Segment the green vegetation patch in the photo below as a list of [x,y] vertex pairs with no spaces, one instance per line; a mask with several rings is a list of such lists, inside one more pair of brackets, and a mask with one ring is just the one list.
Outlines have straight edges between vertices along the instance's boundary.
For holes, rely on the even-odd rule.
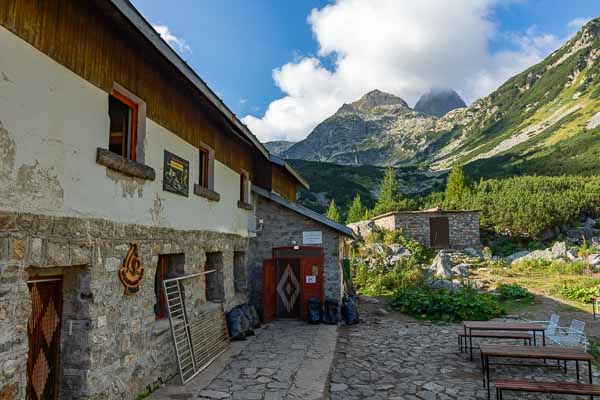
[[418,318],[456,322],[467,320],[488,320],[503,315],[505,311],[496,296],[485,293],[480,293],[468,286],[464,286],[460,291],[434,290],[422,286],[420,287],[408,287],[395,292],[390,302],[391,308]]

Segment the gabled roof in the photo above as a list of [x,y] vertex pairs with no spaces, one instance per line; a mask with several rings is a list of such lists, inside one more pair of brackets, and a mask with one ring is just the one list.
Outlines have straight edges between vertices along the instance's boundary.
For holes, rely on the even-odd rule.
[[298,204],[291,202],[276,194],[254,185],[252,187],[253,192],[295,212],[337,231],[349,237],[353,237],[353,231],[348,227],[331,220],[324,216]]

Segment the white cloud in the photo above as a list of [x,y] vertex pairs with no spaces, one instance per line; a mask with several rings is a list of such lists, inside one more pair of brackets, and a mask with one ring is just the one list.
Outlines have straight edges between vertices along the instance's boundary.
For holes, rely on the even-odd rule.
[[[377,2],[365,0],[340,0],[321,9],[312,11],[308,19],[319,47],[318,55],[299,57],[273,71],[273,79],[285,95],[271,103],[262,117],[248,115],[242,119],[262,141],[280,139],[299,140],[304,138],[317,124],[335,112],[341,105],[355,100],[371,89],[378,89],[399,95],[413,105],[420,94],[432,87],[450,87],[455,89],[469,102],[490,92],[509,77],[541,59],[558,45],[558,40],[555,36],[539,34],[534,27],[522,35],[512,34],[507,37],[511,45],[509,50],[491,53],[490,41],[503,35],[491,20],[490,15],[497,0],[456,0],[452,1],[424,0],[416,1],[382,0]],[[331,57],[334,65],[330,70],[322,62],[324,57]]]
[[591,20],[591,18],[583,17],[579,17],[581,18],[576,18],[568,22],[567,26],[571,29],[576,30],[578,30],[584,25]]
[[186,52],[191,53],[191,48],[186,41],[176,36],[171,33],[169,27],[165,25],[153,25],[153,28],[160,34],[161,38],[165,41],[174,49],[180,53],[184,53]]

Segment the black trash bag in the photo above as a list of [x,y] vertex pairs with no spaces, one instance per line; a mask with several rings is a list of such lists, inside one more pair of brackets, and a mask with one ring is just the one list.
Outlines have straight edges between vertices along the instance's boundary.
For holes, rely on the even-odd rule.
[[342,300],[342,307],[341,311],[342,317],[346,324],[350,325],[359,323],[359,318],[358,311],[355,298],[353,296],[349,297],[344,296]]
[[308,313],[307,322],[311,324],[318,324],[322,317],[322,308],[320,299],[316,298],[308,298]]
[[325,300],[324,308],[323,317],[322,321],[326,324],[338,324],[339,320],[339,304],[337,300],[329,299]]
[[241,309],[244,315],[248,320],[250,324],[250,329],[259,328],[260,326],[260,322],[257,314],[253,307],[248,305],[249,304],[244,304],[238,307],[242,308]]
[[256,329],[261,327],[261,323],[260,318],[257,312],[255,307],[253,305],[249,305],[249,310],[254,322],[253,327],[254,328]]
[[245,309],[243,306],[239,306],[235,308],[238,309],[240,313],[241,325],[245,336],[250,336],[254,335],[254,333],[250,318],[249,317],[247,313],[246,315]]
[[244,325],[243,319],[245,319],[240,309],[234,308],[226,314],[226,319],[230,337],[235,340],[240,340],[245,339],[246,335],[246,329]]

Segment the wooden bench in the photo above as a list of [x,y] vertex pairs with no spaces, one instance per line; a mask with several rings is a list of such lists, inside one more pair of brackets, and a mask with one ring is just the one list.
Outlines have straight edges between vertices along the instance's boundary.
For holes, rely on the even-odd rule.
[[556,394],[575,395],[590,396],[593,400],[593,396],[600,396],[600,385],[594,384],[573,383],[561,382],[533,381],[529,380],[496,380],[496,396],[498,400],[503,399],[503,391]]
[[[499,331],[473,331],[470,335],[474,338],[484,338],[507,339],[512,339],[523,340],[525,345],[531,345],[533,336],[526,332],[513,332],[509,331],[505,332]],[[458,337],[458,345],[460,353],[466,352],[468,348],[468,344],[467,340],[469,335],[465,333],[463,329],[459,329],[457,333]]]

